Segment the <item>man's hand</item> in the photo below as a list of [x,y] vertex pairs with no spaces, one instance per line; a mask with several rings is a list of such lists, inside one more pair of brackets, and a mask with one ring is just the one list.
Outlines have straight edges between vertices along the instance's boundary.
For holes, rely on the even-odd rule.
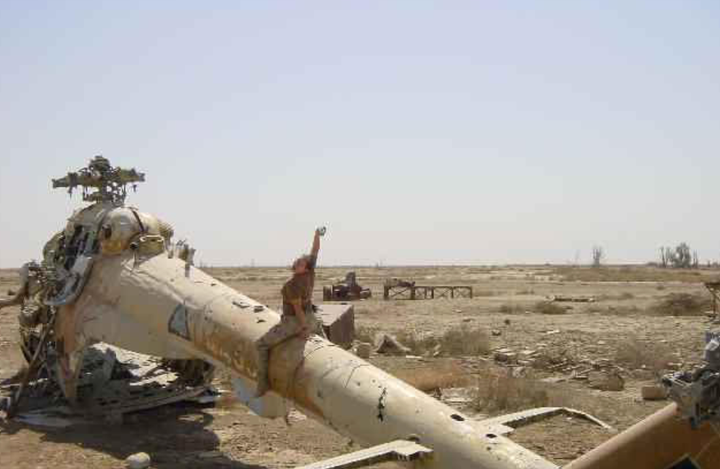
[[308,325],[306,324],[300,324],[300,329],[298,333],[299,337],[305,340],[309,339],[310,335],[310,329]]
[[320,227],[315,230],[312,248],[311,249],[311,255],[317,257],[320,249],[320,238],[324,235],[326,231],[326,227]]

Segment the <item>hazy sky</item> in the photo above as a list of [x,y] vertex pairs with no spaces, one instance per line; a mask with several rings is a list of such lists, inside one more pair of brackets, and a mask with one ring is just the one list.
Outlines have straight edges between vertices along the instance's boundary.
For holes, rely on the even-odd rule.
[[720,260],[720,85],[720,2],[714,1],[366,1],[0,1],[0,267],[12,267],[39,256],[44,243],[82,201],[50,187],[50,179],[82,167],[99,152],[116,164],[146,171],[148,180],[128,202],[175,224],[176,233],[197,247],[197,259],[210,265],[285,264],[309,247],[314,226],[328,225],[321,261],[326,264],[394,264],[546,262],[589,261],[592,245],[603,245],[611,262],[643,262],[656,258],[657,247],[687,241],[703,259]]

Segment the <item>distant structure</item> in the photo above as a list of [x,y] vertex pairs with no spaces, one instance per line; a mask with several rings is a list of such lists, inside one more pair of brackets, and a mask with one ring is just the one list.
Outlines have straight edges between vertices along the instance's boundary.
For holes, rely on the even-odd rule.
[[399,300],[424,300],[446,298],[450,299],[461,298],[473,298],[473,289],[471,286],[457,285],[440,285],[432,286],[418,285],[413,281],[408,281],[396,278],[392,278],[385,281],[383,296],[384,300],[388,300],[392,299]]

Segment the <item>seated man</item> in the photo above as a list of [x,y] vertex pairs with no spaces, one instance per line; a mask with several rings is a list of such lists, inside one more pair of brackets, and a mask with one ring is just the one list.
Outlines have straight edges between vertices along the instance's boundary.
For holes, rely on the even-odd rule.
[[269,364],[271,348],[291,338],[298,336],[304,340],[308,339],[312,332],[324,338],[322,325],[315,315],[312,299],[315,277],[315,268],[320,247],[320,237],[324,235],[326,228],[319,228],[315,232],[311,254],[302,256],[295,260],[292,266],[293,277],[287,281],[281,290],[283,302],[281,322],[274,326],[256,342],[258,353],[258,382],[255,397],[261,397],[270,389],[269,374]]

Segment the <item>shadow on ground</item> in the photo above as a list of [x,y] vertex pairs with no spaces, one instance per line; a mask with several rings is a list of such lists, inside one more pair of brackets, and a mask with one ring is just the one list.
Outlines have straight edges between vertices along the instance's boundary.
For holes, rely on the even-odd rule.
[[81,448],[93,450],[107,454],[119,460],[138,452],[148,453],[152,459],[152,467],[161,469],[180,468],[212,468],[223,467],[237,469],[269,469],[265,466],[254,465],[232,460],[219,451],[220,440],[210,426],[215,418],[198,405],[183,403],[179,403],[145,411],[127,414],[123,424],[111,424],[100,419],[92,420],[65,428],[51,428],[25,425],[17,422],[0,420],[0,438],[4,435],[12,435],[20,431],[27,429],[39,434],[42,442],[76,445]]

